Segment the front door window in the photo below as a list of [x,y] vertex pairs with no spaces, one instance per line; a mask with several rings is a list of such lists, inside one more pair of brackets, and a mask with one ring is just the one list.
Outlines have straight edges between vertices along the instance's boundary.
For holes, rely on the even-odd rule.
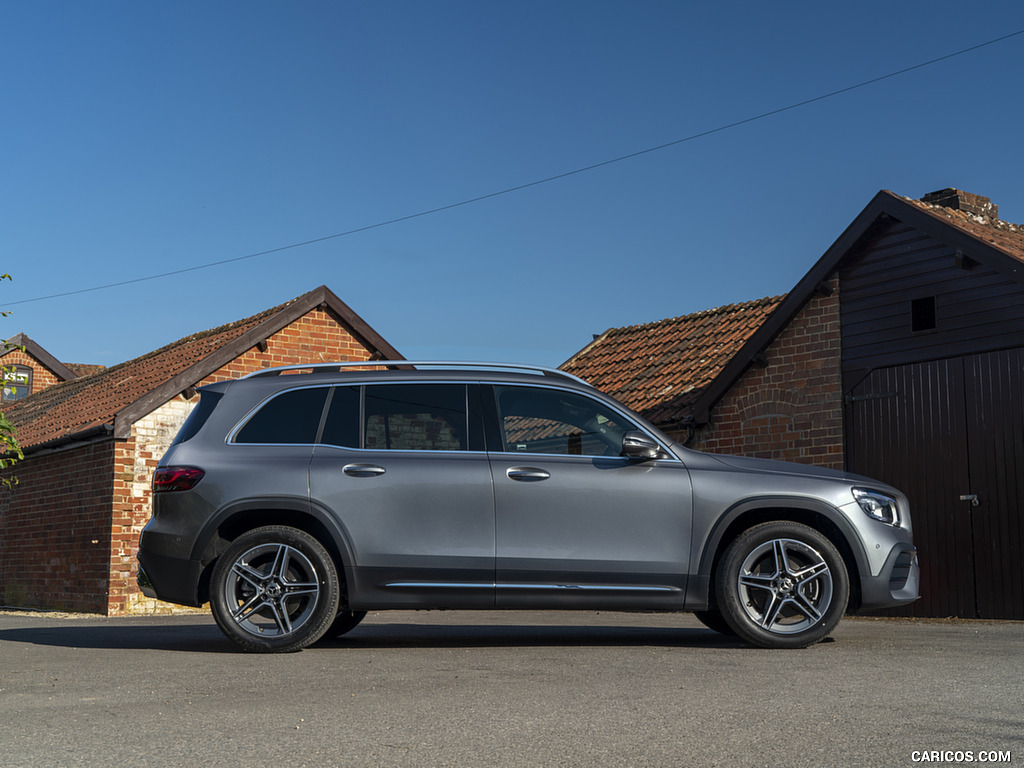
[[625,432],[636,428],[620,415],[600,402],[584,396],[560,390],[528,387],[500,386],[495,388],[504,452],[608,457],[621,455],[622,439]]

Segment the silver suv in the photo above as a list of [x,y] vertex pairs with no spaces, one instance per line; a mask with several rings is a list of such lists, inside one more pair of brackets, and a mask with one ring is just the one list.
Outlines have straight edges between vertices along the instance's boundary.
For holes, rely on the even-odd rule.
[[194,607],[209,601],[221,631],[247,651],[296,651],[322,637],[339,635],[355,627],[370,609],[570,609],[692,611],[710,628],[767,648],[800,648],[825,639],[845,613],[908,603],[917,598],[919,574],[906,498],[899,491],[863,477],[802,465],[704,454],[686,448],[585,382],[556,370],[516,365],[397,362],[284,366],[207,387],[153,476],[154,513],[141,535],[139,582],[145,595]]

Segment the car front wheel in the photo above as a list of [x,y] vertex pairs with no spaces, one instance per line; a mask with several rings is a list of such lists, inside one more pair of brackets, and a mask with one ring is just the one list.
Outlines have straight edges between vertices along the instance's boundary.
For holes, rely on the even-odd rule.
[[337,615],[340,590],[338,573],[331,556],[315,538],[301,530],[282,526],[267,526],[252,530],[237,538],[219,559],[214,568],[211,585],[211,608],[218,626],[228,637],[245,650],[261,652],[286,652],[300,650],[324,635]]
[[738,636],[755,645],[770,648],[802,648],[818,642],[828,636],[845,613],[850,591],[848,574],[843,559],[835,547],[824,535],[806,525],[785,521],[761,524],[745,531],[730,544],[722,557],[715,581],[717,603],[725,620]]
[[366,616],[366,611],[353,611],[344,609],[339,611],[333,622],[325,633],[325,637],[333,638],[341,636],[347,633],[356,627]]

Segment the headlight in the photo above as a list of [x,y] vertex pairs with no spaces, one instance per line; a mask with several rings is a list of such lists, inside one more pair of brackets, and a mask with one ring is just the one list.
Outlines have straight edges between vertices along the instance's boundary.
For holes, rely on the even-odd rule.
[[900,526],[900,515],[896,499],[883,493],[867,489],[853,488],[851,492],[861,508],[868,516],[894,526]]

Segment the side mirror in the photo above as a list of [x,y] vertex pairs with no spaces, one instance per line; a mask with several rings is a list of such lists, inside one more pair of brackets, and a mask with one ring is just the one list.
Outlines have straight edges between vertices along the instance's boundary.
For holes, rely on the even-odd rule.
[[622,440],[622,455],[626,457],[638,459],[649,460],[658,458],[661,452],[660,447],[658,443],[642,432],[637,430],[632,430],[625,433]]

